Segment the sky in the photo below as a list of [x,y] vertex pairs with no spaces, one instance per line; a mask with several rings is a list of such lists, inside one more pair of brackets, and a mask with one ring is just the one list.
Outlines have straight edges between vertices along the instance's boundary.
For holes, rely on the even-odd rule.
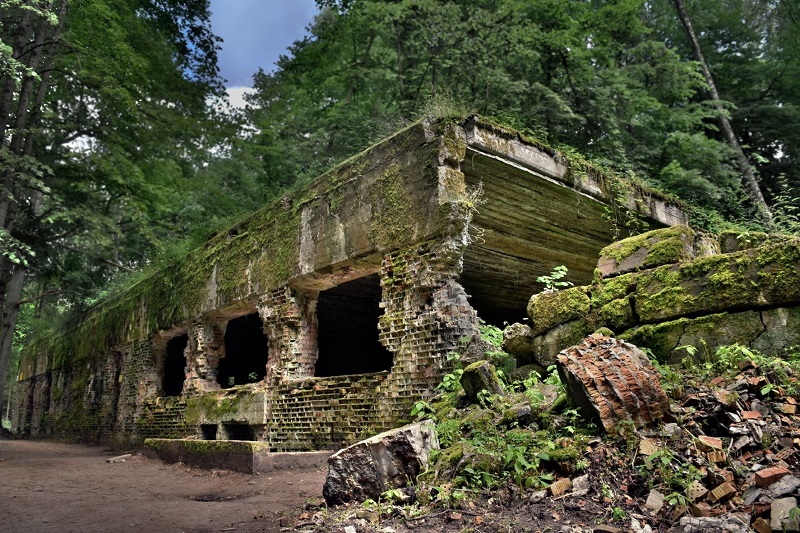
[[260,67],[267,71],[274,70],[274,64],[293,42],[307,35],[306,27],[310,24],[318,11],[314,0],[211,0],[211,23],[213,32],[223,39],[218,57],[221,74],[230,95],[232,105],[243,105],[242,96],[246,89],[252,86],[252,76]]

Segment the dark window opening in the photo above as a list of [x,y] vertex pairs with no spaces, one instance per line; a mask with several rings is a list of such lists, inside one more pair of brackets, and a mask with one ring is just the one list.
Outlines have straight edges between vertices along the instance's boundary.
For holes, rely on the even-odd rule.
[[256,441],[255,431],[250,425],[244,424],[223,424],[223,430],[227,440]]
[[268,354],[268,339],[263,330],[263,324],[257,312],[228,321],[225,336],[225,357],[219,361],[217,380],[222,388],[228,388],[233,386],[261,381],[266,375],[266,369]]
[[203,440],[216,440],[217,436],[218,426],[215,424],[201,424],[200,429],[201,427],[201,434]]
[[319,356],[315,368],[315,376],[322,377],[389,371],[392,365],[392,355],[380,342],[378,336],[378,321],[383,311],[380,307],[381,295],[380,279],[377,273],[336,286],[331,289],[320,292],[317,307]]
[[186,361],[185,352],[188,342],[188,335],[182,335],[172,338],[167,342],[163,381],[163,394],[166,396],[176,396],[181,395],[185,379],[185,373]]

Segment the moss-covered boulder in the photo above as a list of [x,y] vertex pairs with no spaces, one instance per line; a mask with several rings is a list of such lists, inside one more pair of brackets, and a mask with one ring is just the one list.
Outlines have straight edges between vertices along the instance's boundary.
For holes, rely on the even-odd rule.
[[654,230],[613,243],[602,250],[597,268],[601,277],[606,278],[633,271],[652,268],[663,265],[684,262],[694,258],[695,231],[687,226],[680,225],[667,228]]
[[495,367],[486,361],[477,361],[464,368],[460,381],[466,396],[472,403],[477,403],[479,393],[484,390],[491,394],[503,394],[503,389],[497,377]]
[[538,336],[550,330],[556,326],[586,316],[590,311],[590,299],[588,295],[588,287],[574,287],[564,290],[539,293],[531,297],[527,309],[528,315],[532,323],[531,328],[533,335]]

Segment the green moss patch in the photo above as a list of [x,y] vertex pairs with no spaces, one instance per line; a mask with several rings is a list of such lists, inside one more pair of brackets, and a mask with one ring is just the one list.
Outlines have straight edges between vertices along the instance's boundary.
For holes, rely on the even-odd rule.
[[590,300],[587,294],[587,287],[575,287],[564,290],[551,292],[543,292],[533,296],[529,302],[527,309],[528,315],[532,322],[531,327],[534,335],[541,335],[557,325],[565,323],[588,314],[590,307]]
[[602,277],[611,277],[622,273],[688,261],[694,257],[693,248],[696,232],[687,226],[679,225],[671,227],[654,230],[616,242],[601,250],[598,268]]

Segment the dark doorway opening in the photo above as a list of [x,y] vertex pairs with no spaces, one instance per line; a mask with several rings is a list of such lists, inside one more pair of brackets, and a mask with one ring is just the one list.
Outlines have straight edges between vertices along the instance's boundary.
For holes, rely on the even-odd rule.
[[244,424],[223,424],[223,431],[227,440],[253,441],[257,441],[254,430],[250,425]]
[[201,427],[201,434],[203,440],[216,440],[217,436],[218,426],[215,424],[201,424],[200,429]]
[[166,396],[177,396],[181,394],[184,385],[186,361],[185,352],[188,342],[188,335],[183,335],[172,338],[167,342],[163,381],[163,394]]
[[266,375],[266,368],[268,356],[268,339],[263,330],[263,324],[257,312],[228,321],[225,336],[225,357],[219,361],[217,376],[218,383],[224,388],[261,381]]
[[315,368],[315,376],[322,377],[377,372],[390,370],[392,365],[392,355],[378,340],[378,320],[383,312],[380,307],[381,293],[379,274],[373,274],[337,286],[328,290],[320,292],[317,307],[319,356]]

